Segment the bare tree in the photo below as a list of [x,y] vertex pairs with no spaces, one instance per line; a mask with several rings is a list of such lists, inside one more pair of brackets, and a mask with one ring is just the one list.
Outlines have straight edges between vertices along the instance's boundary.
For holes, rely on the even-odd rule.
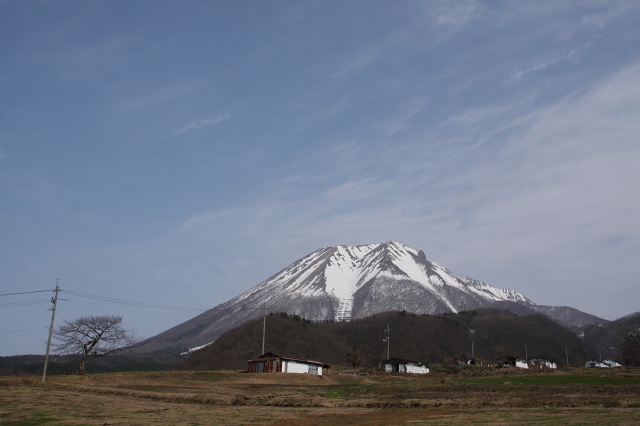
[[345,357],[345,361],[353,368],[357,368],[359,367],[362,360],[362,355],[361,355],[359,347],[356,345],[353,346],[353,351],[346,354]]
[[97,358],[118,352],[131,347],[137,342],[135,338],[135,330],[128,330],[122,327],[122,316],[104,315],[102,316],[88,316],[77,318],[70,322],[66,321],[54,331],[53,336],[58,342],[53,344],[54,351],[59,354],[76,355],[80,357],[79,374],[84,374],[86,361],[89,358]]
[[640,366],[640,334],[633,334],[631,333],[627,335],[620,348],[621,353],[620,357],[621,359],[621,363],[626,366]]

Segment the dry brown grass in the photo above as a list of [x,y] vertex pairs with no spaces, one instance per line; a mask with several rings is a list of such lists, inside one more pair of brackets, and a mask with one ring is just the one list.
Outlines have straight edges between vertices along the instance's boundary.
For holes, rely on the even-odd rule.
[[[36,378],[0,377],[0,425],[34,425],[38,424],[67,425],[210,425],[270,424],[277,425],[418,425],[475,423],[480,424],[637,424],[640,417],[640,372],[633,370],[618,370],[610,383],[604,378],[602,383],[589,384],[555,381],[516,383],[522,377],[496,372],[494,377],[476,379],[453,375],[410,376],[406,375],[340,375],[318,376],[283,374],[253,374],[219,371],[192,372],[188,371],[148,373],[115,373],[80,376],[50,376],[44,385]],[[576,374],[596,375],[591,372],[571,372],[573,379]],[[556,373],[557,378],[562,379],[564,373]]]

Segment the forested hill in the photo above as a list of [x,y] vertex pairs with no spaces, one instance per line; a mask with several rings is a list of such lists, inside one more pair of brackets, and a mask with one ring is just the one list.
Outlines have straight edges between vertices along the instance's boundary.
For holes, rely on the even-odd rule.
[[[581,333],[583,337],[583,341],[589,350],[592,358],[597,359],[601,356],[604,359],[617,359],[621,356],[620,348],[627,336],[631,335],[636,336],[640,335],[640,312],[637,312],[602,325],[592,324],[582,329]],[[628,353],[625,356],[625,365],[631,360],[626,358],[632,354]],[[640,356],[636,353],[635,357]]]
[[[529,357],[542,356],[564,366],[566,362],[565,348],[572,366],[583,365],[589,356],[582,342],[574,333],[541,315],[519,316],[510,312],[491,309],[436,316],[411,314],[404,312],[387,312],[348,322],[328,322],[316,323],[284,313],[271,313],[267,315],[265,351],[291,356],[318,360],[331,365],[346,365],[345,354],[353,352],[355,345],[362,357],[362,366],[377,366],[380,360],[386,359],[387,343],[383,341],[388,325],[390,329],[390,356],[418,360],[428,364],[452,363],[454,358],[463,354],[471,355],[472,346],[477,358],[493,363],[499,357],[507,355],[525,358],[525,344]],[[261,354],[262,346],[262,319],[255,319],[225,333],[209,346],[195,352],[181,365],[184,369],[246,369],[248,360]]]

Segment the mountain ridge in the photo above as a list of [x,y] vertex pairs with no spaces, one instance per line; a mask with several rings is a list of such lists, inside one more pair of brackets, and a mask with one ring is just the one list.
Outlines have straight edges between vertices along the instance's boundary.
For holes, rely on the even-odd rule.
[[551,318],[561,317],[583,325],[594,318],[602,323],[607,321],[584,313],[586,320],[577,320],[581,312],[570,308],[547,309],[541,305],[537,305],[516,290],[498,288],[471,278],[459,278],[447,269],[427,259],[425,253],[399,242],[385,242],[355,246],[342,245],[322,248],[307,255],[252,288],[204,313],[145,341],[139,351],[152,352],[159,351],[182,352],[211,343],[224,332],[264,313],[267,308],[269,312],[288,312],[316,322],[333,321],[348,321],[387,311],[405,311],[420,314],[454,313],[482,308],[508,309],[520,315],[540,312]]

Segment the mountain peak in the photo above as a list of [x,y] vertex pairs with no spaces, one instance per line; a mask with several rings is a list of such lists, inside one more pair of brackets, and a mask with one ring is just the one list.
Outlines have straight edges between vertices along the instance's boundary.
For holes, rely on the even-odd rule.
[[[312,319],[347,321],[356,316],[360,317],[379,312],[381,308],[404,294],[414,296],[402,303],[411,305],[415,311],[427,313],[454,312],[495,301],[528,301],[524,296],[511,290],[499,289],[475,280],[459,278],[446,269],[428,260],[423,252],[398,241],[353,246],[343,245],[321,249],[306,256],[252,289],[239,296],[240,300],[262,298],[258,295],[268,294],[267,299],[271,304],[281,305],[280,301],[295,298],[307,298],[307,304],[321,303],[316,299],[323,299],[322,307],[305,313]],[[380,304],[377,296],[370,301],[372,291],[389,302]],[[381,305],[380,309],[373,306]]]
[[398,241],[353,246],[341,245],[319,249],[303,257],[261,283],[236,297],[206,312],[147,341],[145,350],[150,350],[162,344],[166,347],[173,345],[180,351],[210,343],[225,331],[248,320],[262,315],[265,307],[271,312],[287,312],[315,321],[348,321],[387,311],[405,311],[422,314],[454,313],[482,308],[514,309],[519,313],[532,313],[537,311],[537,306],[523,295],[511,289],[500,289],[471,278],[459,278],[445,268],[428,260],[423,252]]

